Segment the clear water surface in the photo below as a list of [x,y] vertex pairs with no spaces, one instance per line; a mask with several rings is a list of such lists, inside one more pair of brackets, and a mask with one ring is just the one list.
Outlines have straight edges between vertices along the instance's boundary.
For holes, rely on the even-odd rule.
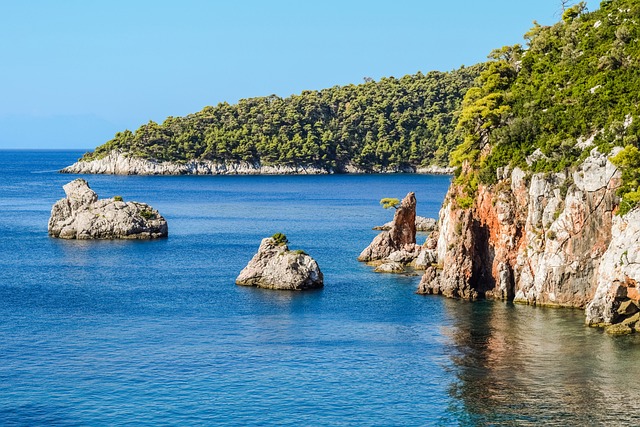
[[[46,228],[52,203],[64,196],[61,186],[75,177],[54,172],[75,160],[82,153],[65,151],[0,151],[0,425],[323,425],[358,426],[489,425],[640,425],[640,341],[637,336],[615,338],[584,326],[581,310],[546,309],[492,302],[472,303],[414,294],[419,276],[378,275],[355,258],[376,234],[370,227],[388,221],[393,213],[380,208],[377,200],[416,191],[419,215],[436,216],[450,180],[446,177],[417,175],[152,177],[84,176],[101,198],[120,194],[125,200],[145,201],[159,210],[169,221],[170,238],[157,241],[65,241],[48,238]],[[235,277],[258,248],[260,239],[279,231],[288,235],[292,248],[302,248],[316,258],[325,276],[325,289],[316,292],[290,293],[234,286]]]

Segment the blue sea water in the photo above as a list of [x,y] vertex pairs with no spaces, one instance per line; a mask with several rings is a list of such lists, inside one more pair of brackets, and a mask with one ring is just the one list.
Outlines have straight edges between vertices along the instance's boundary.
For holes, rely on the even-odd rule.
[[[449,177],[407,175],[148,177],[84,176],[100,197],[122,196],[126,200],[145,201],[159,210],[169,222],[170,238],[156,241],[63,241],[47,237],[47,222],[52,204],[64,196],[61,186],[76,177],[55,173],[82,154],[69,151],[0,151],[0,425],[221,425],[362,426],[489,425],[640,425],[640,341],[637,336],[613,337],[583,326],[583,311],[527,307],[498,302],[471,303],[415,294],[419,276],[378,275],[355,258],[376,234],[370,227],[388,221],[393,213],[379,208],[378,199],[416,192],[419,216],[436,216],[449,182]],[[256,251],[261,239],[276,232],[286,233],[293,249],[302,248],[317,260],[325,276],[325,289],[308,292],[282,292],[234,286],[235,277]]]

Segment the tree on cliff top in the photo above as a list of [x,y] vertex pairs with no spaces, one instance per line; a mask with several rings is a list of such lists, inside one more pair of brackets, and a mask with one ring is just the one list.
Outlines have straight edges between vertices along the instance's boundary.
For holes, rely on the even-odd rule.
[[395,198],[384,198],[380,200],[380,203],[384,209],[388,209],[392,208],[397,209],[401,202],[399,199]]

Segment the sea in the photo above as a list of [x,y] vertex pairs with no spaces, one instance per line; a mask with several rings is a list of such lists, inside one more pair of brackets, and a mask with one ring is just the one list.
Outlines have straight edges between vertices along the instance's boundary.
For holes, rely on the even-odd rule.
[[[640,425],[640,335],[613,337],[585,325],[582,310],[543,308],[491,301],[470,302],[415,294],[420,275],[381,275],[355,259],[377,234],[371,228],[391,220],[393,213],[380,207],[379,199],[416,193],[418,215],[436,218],[451,178],[447,176],[411,175],[241,176],[82,176],[102,199],[119,194],[126,200],[150,203],[169,221],[169,238],[152,241],[66,241],[48,237],[47,224],[52,205],[64,196],[62,185],[80,176],[57,173],[83,154],[79,151],[0,151],[0,426],[106,426],[179,425],[248,426],[543,426]],[[286,292],[235,286],[234,279],[258,249],[261,239],[279,231],[287,235],[292,249],[302,249],[316,259],[325,277],[325,288],[316,291]],[[418,244],[427,236],[418,234]]]

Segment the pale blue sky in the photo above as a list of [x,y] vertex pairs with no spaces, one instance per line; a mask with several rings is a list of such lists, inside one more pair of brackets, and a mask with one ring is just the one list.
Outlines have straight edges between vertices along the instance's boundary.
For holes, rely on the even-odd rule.
[[[514,1],[510,0],[465,1],[393,0],[256,1],[252,0],[219,1],[83,0],[0,0],[0,148],[92,148],[110,139],[116,131],[135,128],[151,119],[160,122],[170,115],[183,115],[223,101],[234,102],[241,98],[274,94],[285,96],[305,90],[362,82],[363,77],[401,76],[419,71],[448,70],[482,61],[493,48],[520,42],[534,19],[545,25],[559,21],[561,0]],[[588,1],[589,9],[595,9],[600,2]]]

